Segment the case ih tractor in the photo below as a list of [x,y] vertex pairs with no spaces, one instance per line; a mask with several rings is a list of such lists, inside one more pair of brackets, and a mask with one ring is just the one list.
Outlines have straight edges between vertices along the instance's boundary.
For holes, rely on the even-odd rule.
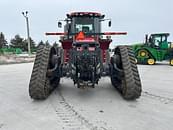
[[146,35],[146,39],[144,44],[138,44],[133,46],[133,49],[135,53],[136,58],[138,63],[143,64],[147,64],[152,65],[156,63],[156,61],[170,60],[169,61],[170,65],[173,66],[173,48],[171,44],[167,39],[168,39],[169,33],[161,33],[157,34],[151,34],[149,38],[148,39],[148,35]]
[[[118,46],[114,49],[114,53],[112,57],[109,56],[109,46],[112,41],[110,38],[110,35],[125,35],[125,32],[113,32],[101,33],[101,22],[105,20],[103,15],[99,13],[89,12],[73,12],[75,13],[67,14],[67,19],[63,20],[66,22],[63,33],[46,33],[46,35],[61,35],[60,40],[62,47],[49,46],[41,45],[38,48],[34,65],[29,86],[29,94],[31,98],[36,99],[46,99],[49,95],[58,85],[62,77],[68,77],[72,79],[75,85],[79,88],[91,87],[93,88],[99,81],[101,77],[105,76],[109,76],[112,84],[122,95],[126,99],[132,100],[140,97],[142,89],[141,88],[141,83],[136,63],[135,62],[135,57],[132,49],[126,46]],[[107,35],[107,38],[103,39],[103,35]],[[63,24],[60,21],[58,24],[60,26]],[[111,22],[108,23],[111,25]]]

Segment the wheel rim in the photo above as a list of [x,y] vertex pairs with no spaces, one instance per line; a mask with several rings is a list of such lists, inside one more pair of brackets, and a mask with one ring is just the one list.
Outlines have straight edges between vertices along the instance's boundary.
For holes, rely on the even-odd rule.
[[140,56],[144,57],[145,55],[146,57],[146,52],[142,51],[140,54]]
[[170,59],[170,64],[173,65],[173,58],[171,61]]
[[155,60],[153,59],[148,59],[148,63],[149,65],[153,65],[155,62]]
[[139,50],[138,52],[138,56],[141,57],[148,57],[148,52],[145,50]]

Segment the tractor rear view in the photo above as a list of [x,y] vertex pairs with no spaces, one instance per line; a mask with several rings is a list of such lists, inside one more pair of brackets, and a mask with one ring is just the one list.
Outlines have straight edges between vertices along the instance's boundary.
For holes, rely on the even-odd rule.
[[[137,66],[135,62],[135,57],[131,48],[126,46],[117,46],[114,50],[114,54],[110,58],[109,51],[109,46],[112,41],[110,38],[110,35],[126,35],[126,32],[111,32],[101,33],[101,22],[105,20],[103,15],[99,13],[89,12],[73,12],[75,13],[68,14],[65,20],[66,24],[65,24],[63,33],[46,33],[46,35],[61,35],[60,40],[62,47],[40,45],[37,51],[36,57],[33,69],[29,86],[29,94],[31,98],[36,99],[46,99],[53,90],[59,85],[60,79],[64,77],[68,77],[72,79],[75,85],[79,88],[91,87],[94,88],[99,81],[101,77],[105,76],[109,76],[111,80],[112,85],[120,92],[125,99],[132,100],[140,97],[142,91],[140,78],[138,72]],[[63,24],[59,21],[58,25],[60,28]],[[103,35],[108,35],[104,40],[102,37]],[[111,26],[111,22],[109,20],[109,26]]]
[[173,48],[171,44],[167,39],[168,39],[169,33],[161,33],[159,34],[151,34],[149,38],[148,39],[148,35],[146,35],[146,39],[144,44],[134,45],[133,48],[134,52],[135,50],[135,55],[138,62],[138,63],[143,64],[147,64],[152,65],[156,63],[156,61],[170,60],[169,61],[170,65],[173,66]]

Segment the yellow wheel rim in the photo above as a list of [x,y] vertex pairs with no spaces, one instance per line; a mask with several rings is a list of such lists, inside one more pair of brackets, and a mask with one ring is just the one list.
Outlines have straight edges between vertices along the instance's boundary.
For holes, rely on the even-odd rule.
[[140,54],[142,57],[146,56],[146,53],[145,52],[141,52]]
[[171,60],[170,61],[170,65],[173,65],[173,59]]
[[155,60],[153,59],[148,59],[148,63],[149,65],[153,65],[155,62]]
[[138,56],[144,57],[148,56],[148,52],[145,50],[141,50],[138,52]]

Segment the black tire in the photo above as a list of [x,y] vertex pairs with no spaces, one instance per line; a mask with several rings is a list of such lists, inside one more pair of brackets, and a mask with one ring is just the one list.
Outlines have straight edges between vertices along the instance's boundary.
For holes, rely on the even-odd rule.
[[[54,80],[54,82],[53,82],[49,79],[51,78],[47,76],[47,72],[50,66],[50,57],[51,47],[49,46],[40,45],[37,50],[37,52],[36,56],[32,73],[29,85],[29,94],[32,99],[40,100],[42,99],[46,99],[54,88],[56,87],[52,85],[54,84],[53,83],[59,84],[59,80],[61,79]],[[52,77],[51,79],[53,79]]]
[[120,91],[123,97],[124,98],[128,100],[132,100],[140,97],[141,96],[142,88],[141,82],[136,63],[134,53],[130,47],[122,46],[118,46],[115,50],[115,55],[113,56],[119,57],[119,60],[121,61],[116,62],[116,66],[119,67],[117,68],[123,72],[123,75],[118,75],[117,70],[114,68],[113,70],[114,76],[111,76],[111,80],[113,85],[114,86]]

